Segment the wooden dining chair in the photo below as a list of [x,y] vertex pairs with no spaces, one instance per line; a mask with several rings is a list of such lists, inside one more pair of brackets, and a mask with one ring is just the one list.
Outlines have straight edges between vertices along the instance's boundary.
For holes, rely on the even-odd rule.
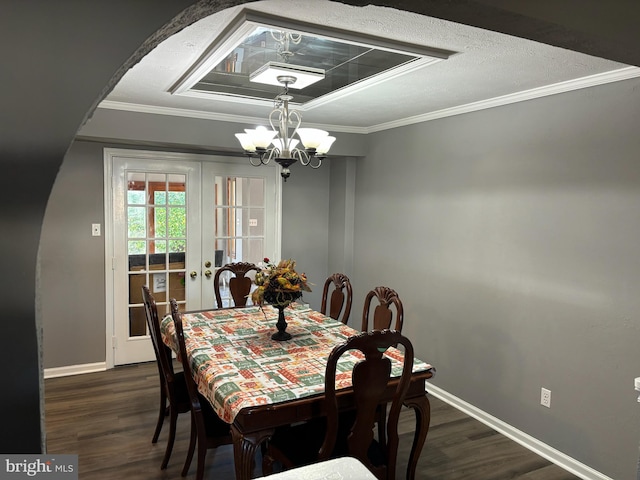
[[196,445],[198,450],[196,480],[202,480],[204,474],[205,458],[208,449],[215,448],[222,445],[232,444],[230,425],[220,419],[211,406],[208,400],[199,393],[191,369],[190,361],[187,353],[181,313],[179,312],[176,300],[172,298],[170,301],[172,318],[174,323],[178,347],[178,356],[182,364],[191,408],[191,434],[187,457],[182,472],[182,476],[186,476],[190,467]]
[[[352,300],[352,288],[351,283],[348,277],[341,273],[334,273],[326,279],[323,289],[323,294],[321,304],[321,313],[330,317],[336,320],[340,320],[343,324],[347,324],[351,310]],[[331,294],[329,298],[330,287],[332,289]]]
[[[395,308],[395,323],[394,330],[401,332],[402,330],[404,318],[403,305],[396,291],[388,287],[382,286],[378,286],[369,292],[365,298],[362,319],[362,331],[368,331],[371,318],[371,326],[373,330],[392,329],[393,317]],[[370,316],[371,308],[374,298],[379,302],[375,307],[372,318]]]
[[227,264],[218,269],[214,277],[214,291],[218,308],[223,308],[223,302],[220,289],[221,275],[224,272],[231,272],[232,276],[229,280],[229,290],[235,307],[242,307],[246,306],[249,293],[251,292],[252,278],[245,276],[248,272],[253,271],[257,272],[261,269],[253,263],[241,262]]
[[165,453],[161,465],[161,469],[165,469],[170,458],[175,439],[178,414],[190,412],[190,405],[184,373],[174,371],[171,351],[169,347],[164,344],[161,337],[160,324],[156,302],[147,285],[142,285],[142,291],[143,301],[148,328],[154,351],[160,379],[160,409],[155,431],[151,443],[156,443],[162,428],[165,417],[169,416],[169,433]]
[[[412,343],[398,331],[388,330],[377,330],[370,332],[363,332],[348,339],[333,349],[328,358],[325,374],[325,402],[326,420],[322,429],[312,422],[279,428],[268,442],[263,457],[263,474],[269,474],[275,461],[279,461],[285,469],[347,455],[358,459],[379,479],[391,480],[395,478],[396,463],[399,440],[398,425],[401,408],[410,384],[414,354]],[[388,349],[400,345],[404,348],[404,359],[402,373],[395,385],[395,391],[386,420],[386,442],[382,443],[375,440],[373,432],[380,406],[391,379],[391,360],[382,354]],[[356,410],[349,412],[340,412],[336,387],[336,374],[343,374],[337,367],[340,357],[352,349],[362,353],[363,359],[354,365],[352,371],[352,383]]]
[[[369,331],[369,320],[371,320],[371,330],[380,330],[392,328],[393,318],[395,309],[395,323],[394,330],[401,332],[403,327],[404,316],[403,305],[396,291],[386,286],[379,286],[368,292],[365,299],[362,320],[362,331]],[[378,431],[379,441],[383,443],[386,441],[386,436],[385,421],[387,405],[384,404],[379,406],[378,419]],[[374,309],[371,318],[371,306],[375,299],[377,300],[377,304]]]

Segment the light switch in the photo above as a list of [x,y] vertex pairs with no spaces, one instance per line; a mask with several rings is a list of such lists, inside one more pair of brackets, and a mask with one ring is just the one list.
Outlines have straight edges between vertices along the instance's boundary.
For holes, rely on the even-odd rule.
[[92,236],[100,236],[101,234],[101,224],[97,223],[93,223],[95,224],[92,224]]

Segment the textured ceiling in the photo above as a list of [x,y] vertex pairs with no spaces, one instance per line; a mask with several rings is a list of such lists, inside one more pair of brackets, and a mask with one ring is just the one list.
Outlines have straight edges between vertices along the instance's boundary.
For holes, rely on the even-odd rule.
[[[640,69],[623,64],[507,35],[385,7],[354,7],[324,0],[268,0],[244,5],[249,10],[286,17],[291,21],[316,22],[330,28],[352,31],[424,46],[457,52],[449,58],[342,96],[338,99],[303,110],[304,123],[308,126],[321,126],[334,131],[370,132],[401,125],[445,116],[587,86],[639,76]],[[166,40],[128,71],[102,104],[101,108],[113,108],[254,123],[263,123],[272,107],[268,101],[261,105],[180,96],[169,93],[170,89],[198,59],[219,34],[241,11],[243,7],[233,7],[200,20]]]

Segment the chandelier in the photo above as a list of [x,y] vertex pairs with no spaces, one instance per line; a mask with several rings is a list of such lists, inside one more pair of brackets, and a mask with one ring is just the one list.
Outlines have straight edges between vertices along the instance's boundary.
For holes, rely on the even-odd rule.
[[285,62],[270,62],[251,74],[251,81],[284,86],[284,90],[274,99],[274,108],[268,117],[271,128],[259,127],[235,134],[253,166],[267,165],[273,160],[281,166],[281,175],[285,182],[291,173],[289,167],[297,161],[302,165],[316,169],[320,167],[335,139],[324,130],[300,127],[302,118],[298,110],[289,110],[289,103],[293,98],[289,93],[289,87],[297,83],[296,88],[302,88],[324,78],[324,70],[288,64],[289,57],[293,55],[288,49],[290,42],[299,43],[300,39],[288,33],[277,38],[272,35],[284,48],[280,49],[279,54]]

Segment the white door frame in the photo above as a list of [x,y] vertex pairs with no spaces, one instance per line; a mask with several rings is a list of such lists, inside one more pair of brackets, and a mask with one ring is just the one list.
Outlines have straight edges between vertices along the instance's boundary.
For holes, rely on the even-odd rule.
[[[197,154],[112,148],[104,148],[104,210],[105,272],[106,354],[105,362],[107,370],[113,368],[115,360],[113,344],[115,328],[114,295],[116,277],[114,271],[114,243],[113,220],[115,212],[113,185],[113,157],[126,157],[134,159],[161,160],[172,160],[178,162],[190,161],[224,163],[230,164],[247,161],[236,157],[226,157],[202,154]],[[277,175],[275,194],[275,212],[270,212],[275,215],[274,221],[276,226],[275,239],[275,251],[278,259],[281,251],[281,217],[282,205],[281,201],[282,183]],[[256,168],[276,168],[275,164]]]

